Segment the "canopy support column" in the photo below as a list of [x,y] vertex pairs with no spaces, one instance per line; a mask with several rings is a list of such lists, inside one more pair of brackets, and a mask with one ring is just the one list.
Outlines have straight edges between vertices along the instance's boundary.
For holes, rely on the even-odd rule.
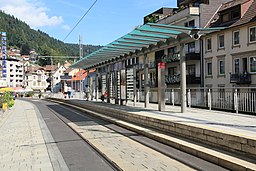
[[110,103],[110,66],[107,66],[107,70],[106,81],[107,97],[107,103]]
[[98,91],[99,85],[99,81],[98,83],[99,77],[98,69],[96,69],[96,73],[95,82],[95,88],[96,86],[95,95],[96,100],[97,102],[99,98],[98,97],[99,89]]
[[148,108],[149,106],[149,85],[148,80],[149,82],[148,75],[148,58],[147,54],[144,54],[144,62],[143,60],[144,64],[144,91],[145,95],[144,93],[145,101],[145,105],[144,103],[145,108]]
[[117,76],[117,72],[115,69],[114,74],[114,88],[115,100],[115,104],[119,104],[118,93],[118,84],[117,80],[118,82]]
[[166,64],[165,62],[161,62],[159,63],[158,64],[158,110],[161,111],[165,111],[165,88],[166,90],[165,83],[165,72]]
[[133,106],[137,106],[136,105],[137,97],[136,99],[137,94],[136,79],[136,65],[134,65],[133,68],[133,99],[134,101]]
[[187,111],[187,106],[186,101],[187,103],[186,96],[186,63],[184,51],[184,43],[180,43],[180,71],[181,78],[180,82],[181,90],[181,113],[186,113]]

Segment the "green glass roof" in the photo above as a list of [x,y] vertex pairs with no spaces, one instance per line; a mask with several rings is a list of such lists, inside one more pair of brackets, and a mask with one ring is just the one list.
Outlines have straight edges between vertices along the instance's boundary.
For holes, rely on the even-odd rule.
[[134,30],[118,39],[110,43],[98,50],[84,57],[72,65],[71,66],[72,68],[76,68],[89,69],[94,67],[105,62],[111,61],[113,59],[117,59],[123,57],[121,56],[129,55],[137,51],[141,51],[143,48],[147,48],[151,45],[155,45],[159,42],[163,41],[164,43],[168,39],[173,38],[171,39],[176,39],[179,35],[184,34],[188,34],[193,31],[197,31],[201,34],[209,33],[214,31],[218,31],[225,28],[191,28],[187,27],[177,26],[162,24],[150,23],[141,26],[134,29]]

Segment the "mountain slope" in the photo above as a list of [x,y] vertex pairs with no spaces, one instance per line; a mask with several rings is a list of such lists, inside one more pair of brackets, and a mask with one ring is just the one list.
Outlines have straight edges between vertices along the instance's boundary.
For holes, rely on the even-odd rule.
[[[48,56],[52,55],[57,56],[79,56],[79,48],[78,44],[68,44],[56,39],[51,37],[47,34],[39,30],[34,30],[29,27],[26,23],[21,21],[13,16],[6,14],[2,11],[0,11],[0,32],[7,32],[7,41],[8,47],[15,47],[20,49],[21,50],[21,54],[28,54],[30,50],[34,49],[39,55],[44,56]],[[84,45],[83,50],[84,48],[84,54],[87,54],[96,50],[100,48],[102,46]]]

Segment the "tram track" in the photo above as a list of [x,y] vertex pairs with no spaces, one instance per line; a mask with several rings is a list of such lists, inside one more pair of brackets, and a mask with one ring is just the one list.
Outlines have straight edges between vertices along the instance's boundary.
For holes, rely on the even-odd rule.
[[[174,159],[196,170],[226,170],[223,168],[218,166],[198,158],[190,155],[190,154],[185,153],[171,147],[155,141],[149,138],[139,135],[136,133],[126,129],[113,124],[106,126],[110,129],[130,138],[131,139],[152,149],[166,156]],[[76,108],[71,108],[73,107],[66,104],[62,104],[66,106],[64,108],[68,107],[70,109],[75,110],[76,113],[79,113],[80,117],[84,115],[84,112]],[[93,116],[91,114],[89,117],[95,119],[95,117],[91,117]],[[76,133],[80,135],[81,137],[81,135],[80,131]],[[71,128],[75,131],[73,127],[71,125]],[[89,116],[87,114],[86,117],[88,117]],[[97,116],[96,118],[99,119]]]
[[75,133],[86,143],[95,151],[98,155],[99,156],[111,167],[112,167],[114,171],[122,171],[122,169],[114,162],[110,159],[103,153],[91,143],[86,139],[78,132],[73,127],[68,124],[67,123],[62,117],[60,117],[58,113],[53,110],[54,109],[49,108],[50,111],[55,114],[56,117],[67,126],[75,132],[73,133]]

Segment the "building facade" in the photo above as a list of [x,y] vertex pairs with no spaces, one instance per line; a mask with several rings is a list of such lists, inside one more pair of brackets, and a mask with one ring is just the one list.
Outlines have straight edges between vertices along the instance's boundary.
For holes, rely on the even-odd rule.
[[47,80],[48,76],[46,75],[45,70],[43,67],[35,66],[30,66],[26,68],[25,77],[25,86],[27,90],[32,90],[36,92],[40,92],[38,91],[44,92],[48,86]]
[[14,59],[7,59],[6,62],[6,69],[7,71],[6,76],[7,86],[10,87],[23,87],[24,85],[24,72],[23,63],[18,60]]
[[228,3],[223,4],[219,10],[217,14],[211,21],[208,26],[211,27],[224,26],[228,28],[220,32],[209,34],[203,38],[205,46],[204,51],[205,81],[205,87],[256,87],[256,26],[255,19],[256,15],[255,10],[256,6],[256,2],[252,0],[245,0],[243,1],[232,1]]

